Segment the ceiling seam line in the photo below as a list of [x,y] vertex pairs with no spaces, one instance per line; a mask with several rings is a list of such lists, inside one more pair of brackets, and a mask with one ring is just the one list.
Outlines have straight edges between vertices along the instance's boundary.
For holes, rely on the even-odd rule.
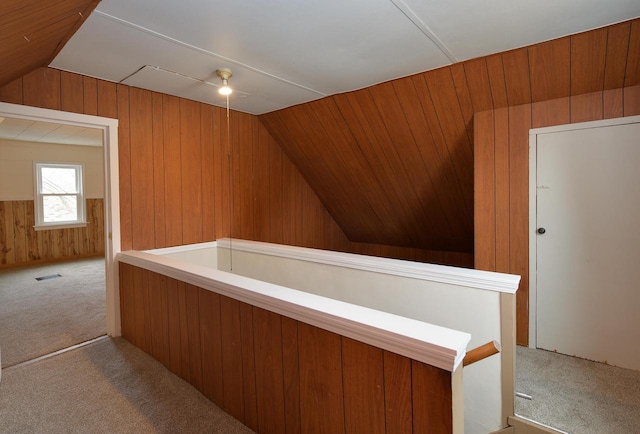
[[283,78],[243,63],[224,56],[184,42],[170,37],[160,33],[114,16],[105,13],[100,11],[96,10],[94,14],[134,29],[162,39],[175,44],[225,61],[279,81],[319,95],[322,97],[329,95],[319,91],[303,85]]
[[449,49],[431,30],[409,7],[403,0],[389,0],[393,5],[414,24],[415,27],[437,46],[440,51],[453,63],[457,63],[458,59],[454,55]]

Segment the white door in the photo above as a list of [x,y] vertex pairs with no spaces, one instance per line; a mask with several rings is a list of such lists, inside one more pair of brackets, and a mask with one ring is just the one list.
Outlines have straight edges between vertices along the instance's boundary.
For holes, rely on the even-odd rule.
[[537,213],[536,222],[537,298],[537,347],[632,369],[640,369],[640,123],[537,134]]

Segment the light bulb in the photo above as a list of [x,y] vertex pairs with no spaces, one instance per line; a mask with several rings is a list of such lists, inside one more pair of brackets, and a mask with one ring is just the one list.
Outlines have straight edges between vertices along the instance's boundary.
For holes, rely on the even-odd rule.
[[222,81],[222,85],[218,90],[219,94],[224,95],[226,96],[231,94],[232,93],[232,89],[228,86],[228,82],[227,79],[223,79]]

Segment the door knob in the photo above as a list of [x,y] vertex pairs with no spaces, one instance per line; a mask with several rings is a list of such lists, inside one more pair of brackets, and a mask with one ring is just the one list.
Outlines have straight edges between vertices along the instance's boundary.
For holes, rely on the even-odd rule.
[[546,229],[543,227],[541,227],[537,229],[537,232],[540,234],[544,234],[546,233]]

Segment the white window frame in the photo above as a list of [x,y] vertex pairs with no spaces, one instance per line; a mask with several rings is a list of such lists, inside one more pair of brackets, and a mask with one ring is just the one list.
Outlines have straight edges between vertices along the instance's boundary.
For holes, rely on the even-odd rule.
[[[84,193],[84,164],[80,163],[60,163],[34,162],[35,183],[35,230],[58,229],[81,227],[87,226],[86,217],[86,203]],[[56,194],[42,193],[42,185],[41,168],[56,168],[75,169],[76,173],[76,188],[77,192]],[[58,196],[60,195],[75,195],[77,199],[78,212],[76,220],[71,220],[59,222],[44,222],[44,197],[49,196]]]

